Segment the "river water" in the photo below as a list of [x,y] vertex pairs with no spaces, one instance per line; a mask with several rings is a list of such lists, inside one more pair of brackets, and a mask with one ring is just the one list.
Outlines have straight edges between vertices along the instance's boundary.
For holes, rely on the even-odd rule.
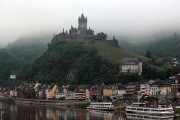
[[[0,118],[0,120],[41,120],[132,120],[153,119],[153,120],[157,119],[170,120],[180,120],[180,118],[176,117],[173,118],[172,116],[170,117],[163,116],[159,117],[154,116],[154,118],[151,115],[148,119],[148,116],[146,116],[146,119],[142,115],[138,116],[134,114],[127,115],[124,111],[118,111],[112,112],[102,111],[92,110],[80,109],[70,108],[54,107],[42,106],[24,105],[3,105],[3,108],[2,119]],[[1,113],[0,116],[1,117]]]

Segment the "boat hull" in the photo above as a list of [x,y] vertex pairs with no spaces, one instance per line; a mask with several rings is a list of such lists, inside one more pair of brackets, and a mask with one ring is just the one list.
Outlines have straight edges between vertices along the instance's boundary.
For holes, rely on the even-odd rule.
[[114,111],[115,109],[111,102],[94,102],[90,103],[90,105],[86,108],[88,109],[97,110],[110,111]]
[[132,113],[126,113],[126,116],[128,120],[153,120],[157,119],[166,120],[173,120],[174,116],[175,115],[162,115],[164,116],[160,115],[152,115],[146,114]]
[[127,111],[125,112],[137,113],[144,114],[148,114],[163,115],[173,115],[174,113],[173,108],[155,108],[141,107],[137,107],[127,106],[125,110]]
[[88,108],[86,109],[97,110],[109,111],[113,111],[116,110],[112,108],[108,109],[104,109],[92,108]]

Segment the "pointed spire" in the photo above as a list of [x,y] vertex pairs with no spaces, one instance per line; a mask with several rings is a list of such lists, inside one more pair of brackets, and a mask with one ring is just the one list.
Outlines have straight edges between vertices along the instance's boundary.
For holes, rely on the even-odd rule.
[[113,36],[113,40],[115,40],[115,36]]
[[64,27],[63,29],[63,34],[64,32]]
[[84,14],[82,12],[81,17],[82,18],[84,18]]

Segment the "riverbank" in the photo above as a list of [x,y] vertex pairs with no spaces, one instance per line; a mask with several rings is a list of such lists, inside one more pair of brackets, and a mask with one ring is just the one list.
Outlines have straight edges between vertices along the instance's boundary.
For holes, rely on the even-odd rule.
[[79,101],[65,100],[67,101],[61,100],[51,100],[35,99],[14,99],[14,104],[24,104],[37,105],[41,105],[56,106],[60,106],[71,107],[75,107],[73,108],[78,107],[83,107],[81,108],[88,106],[90,102],[86,101]]
[[14,100],[9,98],[0,98],[0,102],[6,104],[13,104],[14,102]]

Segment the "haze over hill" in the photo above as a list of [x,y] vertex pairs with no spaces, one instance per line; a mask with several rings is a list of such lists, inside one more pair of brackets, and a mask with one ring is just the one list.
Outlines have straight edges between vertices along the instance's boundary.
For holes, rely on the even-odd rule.
[[[56,82],[60,80],[63,83],[74,83],[79,84],[86,83],[95,84],[104,82],[107,83],[112,83],[112,79],[116,81],[113,82],[119,82],[126,83],[129,81],[136,81],[142,79],[142,77],[148,79],[153,79],[157,78],[164,79],[177,72],[168,68],[162,69],[156,69],[159,67],[165,67],[163,66],[151,66],[154,64],[148,63],[148,59],[142,56],[129,52],[123,48],[106,44],[85,44],[82,42],[70,42],[60,41],[55,44],[48,44],[47,48],[46,39],[48,39],[41,36],[38,37],[28,37],[22,38],[11,44],[10,44],[5,48],[0,50],[0,57],[1,55],[0,64],[1,68],[0,73],[0,78],[1,84],[6,85],[12,80],[8,81],[10,74],[16,74],[18,80],[32,81],[37,80],[41,82],[48,83]],[[125,57],[135,57],[140,58],[143,62],[143,75],[141,76],[134,74],[126,74],[119,75],[119,60]],[[77,77],[70,80],[72,72],[75,76],[77,72]],[[39,38],[42,41],[38,41]],[[165,72],[169,71],[171,72]]]
[[168,62],[172,61],[173,58],[177,58],[179,61],[180,57],[179,53],[180,51],[180,34],[174,33],[174,34],[158,37],[154,37],[154,41],[134,43],[130,43],[126,41],[126,42],[121,41],[121,46],[122,46],[127,49],[133,52],[134,52],[138,53],[142,55],[146,55],[148,49],[151,53],[151,57],[154,59],[161,59],[162,62],[162,59],[166,59],[165,61],[167,62],[168,59]]
[[0,3],[0,13],[1,17],[0,28],[1,33],[0,38],[0,44],[6,44],[10,42],[14,41],[23,35],[39,33],[43,32],[47,32],[51,34],[55,33],[59,33],[64,28],[68,30],[71,25],[77,26],[77,17],[82,13],[88,17],[88,26],[95,30],[95,34],[100,32],[104,32],[108,34],[110,38],[113,36],[120,39],[123,37],[128,37],[132,40],[138,40],[144,36],[148,36],[157,32],[178,32],[180,27],[180,13],[179,15],[180,7],[179,8],[180,1],[178,0],[140,0],[103,0],[93,0],[89,1],[79,0],[74,1],[74,0],[61,1],[57,0],[52,1],[46,0],[15,0],[2,0]]

